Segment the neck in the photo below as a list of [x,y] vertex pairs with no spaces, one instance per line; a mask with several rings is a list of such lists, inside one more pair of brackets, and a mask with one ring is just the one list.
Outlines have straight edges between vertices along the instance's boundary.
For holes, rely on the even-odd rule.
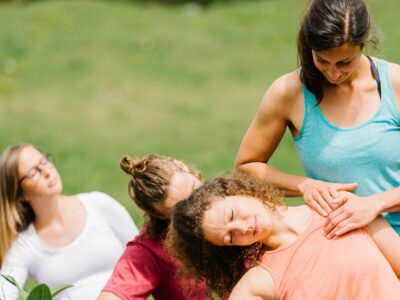
[[61,218],[62,212],[61,204],[61,200],[63,196],[59,195],[49,197],[44,197],[36,201],[30,203],[34,212],[35,218],[34,225],[37,231],[47,226],[56,220]]
[[287,246],[292,243],[307,229],[309,225],[311,220],[312,210],[306,205],[295,207],[290,207],[278,209],[277,213],[272,214],[273,229],[271,235],[265,240],[263,242],[269,249],[274,250]]

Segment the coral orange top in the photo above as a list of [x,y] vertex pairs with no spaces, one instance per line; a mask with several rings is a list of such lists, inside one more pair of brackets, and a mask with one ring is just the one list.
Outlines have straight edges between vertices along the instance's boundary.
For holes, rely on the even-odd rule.
[[307,229],[295,242],[284,248],[272,251],[261,251],[257,262],[270,273],[274,281],[277,299],[282,300],[351,300],[355,299],[366,300],[371,299],[375,300],[382,299],[389,300],[400,299],[400,282],[393,271],[390,265],[378,248],[366,228],[355,230],[342,236],[329,240],[325,237],[323,229],[325,222],[324,218],[313,212],[311,223]]

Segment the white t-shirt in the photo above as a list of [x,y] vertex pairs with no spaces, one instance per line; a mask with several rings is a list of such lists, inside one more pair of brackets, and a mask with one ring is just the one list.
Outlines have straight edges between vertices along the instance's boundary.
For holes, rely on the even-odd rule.
[[[40,283],[45,283],[51,288],[63,284],[71,284],[75,286],[65,290],[56,296],[56,300],[95,300],[111,275],[113,268],[123,251],[127,242],[131,240],[138,234],[138,230],[125,208],[114,199],[106,194],[99,192],[93,192],[76,195],[86,210],[86,223],[81,233],[72,243],[60,248],[55,248],[43,243],[37,235],[33,224],[20,234],[5,257],[0,273],[13,276],[22,288],[28,276],[34,277]],[[18,289],[0,277],[0,299],[9,300],[18,300]]]

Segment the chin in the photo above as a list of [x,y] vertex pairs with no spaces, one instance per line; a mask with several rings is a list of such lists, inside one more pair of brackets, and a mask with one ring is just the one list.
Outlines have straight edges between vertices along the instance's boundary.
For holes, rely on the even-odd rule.
[[332,85],[338,85],[344,82],[349,77],[348,74],[344,76],[339,79],[335,80],[333,80],[327,79],[329,78],[325,76],[326,81],[330,83]]
[[63,190],[63,186],[61,181],[59,180],[53,188],[53,193],[56,194],[61,194],[62,190]]

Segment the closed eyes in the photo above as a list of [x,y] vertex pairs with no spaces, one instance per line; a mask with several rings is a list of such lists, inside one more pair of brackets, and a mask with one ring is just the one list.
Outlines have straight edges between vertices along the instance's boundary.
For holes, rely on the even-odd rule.
[[[351,60],[349,61],[340,61],[336,63],[336,65],[341,66],[345,66],[349,65],[352,61]],[[319,57],[317,57],[318,62],[322,63],[323,64],[329,64],[329,62]]]
[[[233,232],[230,232],[230,244],[232,244],[233,240]],[[232,208],[231,217],[231,221],[233,221],[234,217],[234,211]]]
[[345,62],[338,62],[337,65],[344,66],[348,65],[352,62],[351,61],[347,61]]

